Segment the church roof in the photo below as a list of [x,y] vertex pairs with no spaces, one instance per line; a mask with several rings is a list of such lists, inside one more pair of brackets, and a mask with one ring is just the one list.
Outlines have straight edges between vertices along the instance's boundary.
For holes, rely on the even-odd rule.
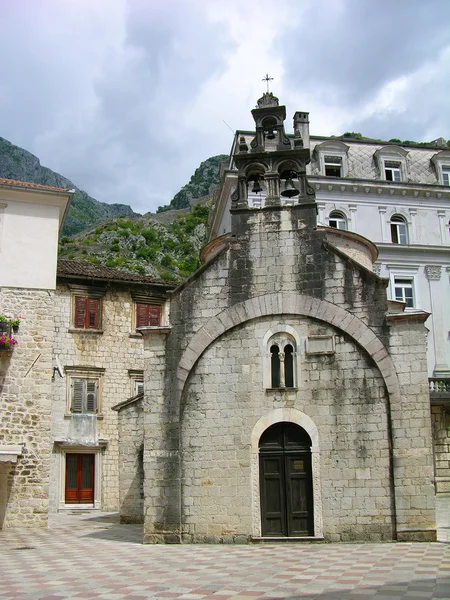
[[134,283],[163,285],[169,288],[175,288],[179,283],[171,282],[145,275],[141,275],[137,273],[132,273],[98,264],[94,264],[77,260],[59,259],[57,273],[58,277],[68,278],[69,277],[100,280],[107,281],[114,281]]

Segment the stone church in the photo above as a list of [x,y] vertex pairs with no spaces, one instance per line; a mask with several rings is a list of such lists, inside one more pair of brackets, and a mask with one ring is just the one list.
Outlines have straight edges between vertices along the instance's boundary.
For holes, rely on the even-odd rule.
[[[318,225],[315,191],[308,182],[306,168],[311,159],[307,112],[294,114],[294,136],[285,135],[286,110],[271,93],[265,93],[254,110],[255,134],[250,141],[241,136],[232,156],[236,179],[223,175],[222,194],[226,199],[231,232],[214,237],[202,252],[203,267],[170,294],[170,325],[141,327],[145,353],[144,393],[115,406],[118,413],[121,517],[123,522],[144,521],[144,543],[235,542],[289,537],[334,541],[369,540],[435,541],[436,537],[433,457],[424,324],[429,314],[421,310],[405,311],[405,303],[386,300],[387,280],[373,271],[378,249],[368,240],[354,232]],[[264,189],[264,207],[251,201]]]

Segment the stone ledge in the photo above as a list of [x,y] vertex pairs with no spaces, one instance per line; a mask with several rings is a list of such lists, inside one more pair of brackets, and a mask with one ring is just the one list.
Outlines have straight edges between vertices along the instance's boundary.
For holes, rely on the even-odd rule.
[[0,445],[0,462],[7,462],[16,463],[18,456],[21,456],[23,451],[23,445]]
[[425,530],[409,530],[397,531],[397,542],[437,542],[437,533],[436,529],[427,529]]

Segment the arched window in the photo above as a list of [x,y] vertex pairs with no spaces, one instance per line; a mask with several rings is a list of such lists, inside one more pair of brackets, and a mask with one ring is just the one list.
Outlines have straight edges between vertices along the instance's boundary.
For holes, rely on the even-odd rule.
[[287,333],[282,332],[272,336],[268,341],[267,350],[267,366],[270,370],[270,377],[266,377],[266,385],[272,388],[295,388],[297,384],[296,365],[296,347],[294,339]]
[[329,226],[334,228],[343,230],[347,230],[347,222],[346,218],[344,214],[338,211],[332,211],[329,216],[328,221]]
[[405,245],[408,243],[407,232],[407,225],[405,219],[401,216],[395,215],[390,219],[391,239],[392,243]]
[[280,360],[279,349],[278,345],[272,345],[270,349],[271,357],[271,388],[280,388]]

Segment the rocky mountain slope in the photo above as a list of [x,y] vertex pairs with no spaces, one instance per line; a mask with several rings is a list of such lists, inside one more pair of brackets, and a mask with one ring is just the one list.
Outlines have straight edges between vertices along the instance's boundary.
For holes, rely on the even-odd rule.
[[130,207],[124,204],[109,204],[95,200],[85,192],[81,190],[68,179],[48,168],[42,166],[38,158],[26,150],[12,144],[5,139],[0,137],[0,177],[32,182],[51,186],[67,188],[76,190],[64,225],[63,234],[70,235],[83,230],[95,223],[121,216],[133,217],[138,215]]
[[178,280],[189,276],[199,265],[198,254],[205,241],[207,220],[213,204],[213,190],[219,185],[219,168],[226,155],[214,156],[202,162],[189,181],[174,197],[168,205],[160,207],[157,214],[148,213],[143,216],[136,213],[127,205],[99,202],[77,187],[65,177],[41,165],[39,159],[27,151],[0,137],[0,177],[32,182],[59,187],[75,188],[76,192],[62,234],[59,254],[61,258],[77,259],[171,280]]

